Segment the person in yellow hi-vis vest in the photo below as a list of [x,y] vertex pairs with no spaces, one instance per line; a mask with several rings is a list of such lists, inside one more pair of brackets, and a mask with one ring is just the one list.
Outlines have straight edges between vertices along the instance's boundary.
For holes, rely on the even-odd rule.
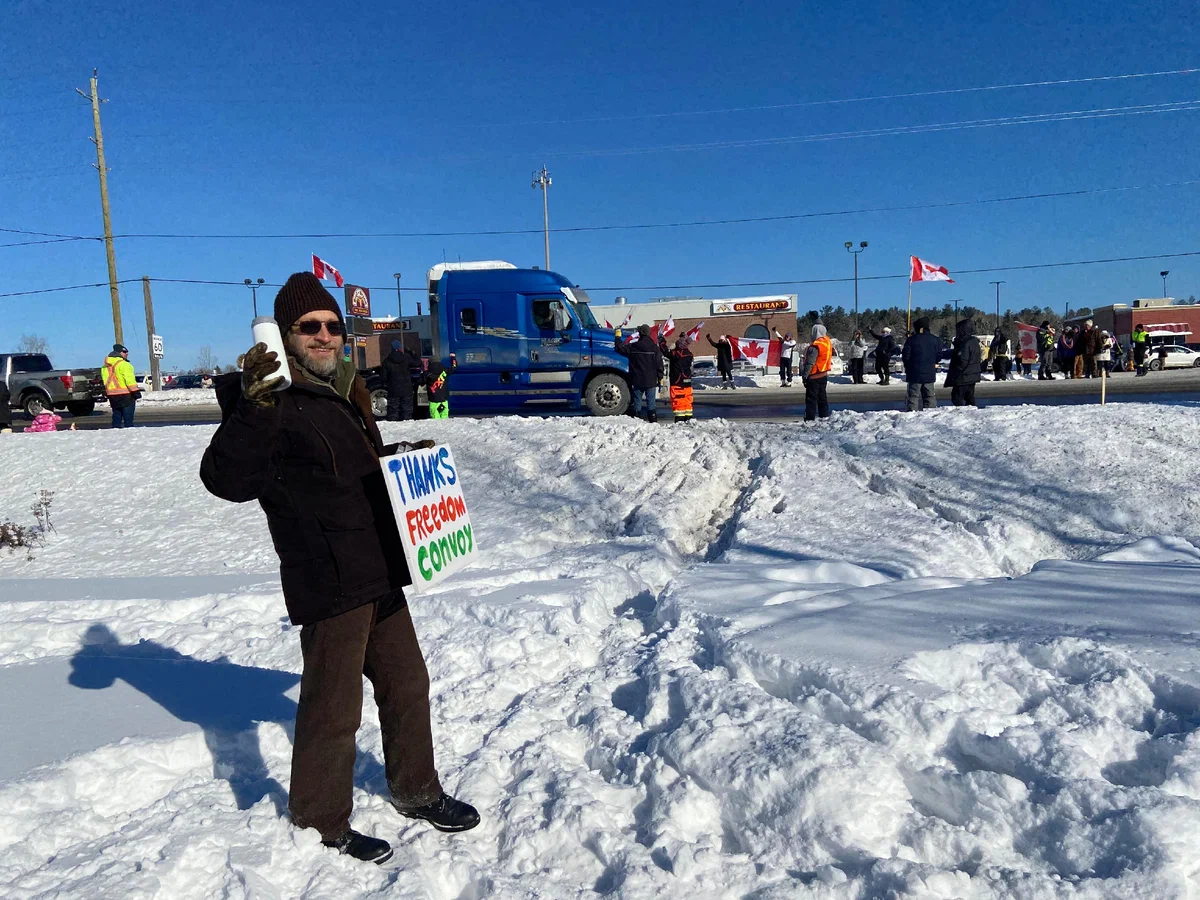
[[132,365],[128,360],[129,349],[117,342],[113,347],[112,353],[106,358],[102,369],[105,388],[112,410],[112,427],[117,428],[132,426],[134,421],[135,407],[140,391]]

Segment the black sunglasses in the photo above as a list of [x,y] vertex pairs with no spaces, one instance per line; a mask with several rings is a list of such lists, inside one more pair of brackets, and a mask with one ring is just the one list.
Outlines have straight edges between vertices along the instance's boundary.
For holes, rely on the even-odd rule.
[[325,328],[331,336],[337,336],[344,335],[346,331],[344,323],[340,321],[327,322],[315,321],[305,321],[294,325],[293,328],[301,334],[309,336],[314,336],[320,333],[321,329]]

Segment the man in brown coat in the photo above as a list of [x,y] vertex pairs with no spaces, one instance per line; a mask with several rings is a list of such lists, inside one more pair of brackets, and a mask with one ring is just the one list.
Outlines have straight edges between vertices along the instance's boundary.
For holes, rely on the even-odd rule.
[[350,362],[341,359],[346,325],[336,301],[310,272],[291,275],[275,300],[275,318],[284,337],[293,384],[277,393],[279,359],[260,342],[243,356],[241,376],[226,376],[217,387],[223,420],[204,455],[199,474],[210,493],[233,502],[259,501],[279,557],[282,588],[290,620],[300,627],[303,671],[294,738],[289,807],[295,825],[318,829],[325,845],[358,859],[380,863],[392,855],[388,843],[350,829],[357,728],[360,724],[364,675],[373,682],[382,733],[386,775],[393,805],[404,816],[426,820],[442,831],[464,831],[479,824],[476,809],[443,793],[434,762],[428,697],[429,680],[402,588],[411,583],[378,459],[413,445],[384,445],[373,417],[367,387]]
[[1081,360],[1081,363],[1077,363],[1077,370],[1081,364],[1083,377],[1089,378],[1097,376],[1097,357],[1102,350],[1103,340],[1100,330],[1094,327],[1093,321],[1090,319],[1085,322],[1084,327],[1076,339],[1076,348],[1077,360]]

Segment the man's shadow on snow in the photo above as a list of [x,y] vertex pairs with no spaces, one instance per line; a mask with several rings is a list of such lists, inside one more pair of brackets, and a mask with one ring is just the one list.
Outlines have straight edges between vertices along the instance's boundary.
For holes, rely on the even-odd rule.
[[198,660],[149,640],[126,646],[103,624],[92,624],[83,637],[81,649],[72,657],[69,684],[90,691],[109,688],[119,677],[180,720],[194,723],[202,729],[213,760],[214,777],[229,781],[239,809],[247,809],[269,794],[281,816],[287,805],[287,792],[269,775],[260,749],[256,725],[262,722],[277,722],[284,725],[291,739],[297,704],[284,694],[301,680],[299,674],[237,665],[222,661],[210,662]]

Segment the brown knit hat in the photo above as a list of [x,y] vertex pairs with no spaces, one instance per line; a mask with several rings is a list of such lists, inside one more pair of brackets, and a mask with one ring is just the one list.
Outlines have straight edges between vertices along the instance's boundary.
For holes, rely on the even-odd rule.
[[336,313],[340,321],[344,322],[342,312],[333,296],[328,292],[312,272],[297,272],[290,276],[275,298],[274,317],[281,331],[286,333],[297,320],[307,313],[319,310],[326,310]]

